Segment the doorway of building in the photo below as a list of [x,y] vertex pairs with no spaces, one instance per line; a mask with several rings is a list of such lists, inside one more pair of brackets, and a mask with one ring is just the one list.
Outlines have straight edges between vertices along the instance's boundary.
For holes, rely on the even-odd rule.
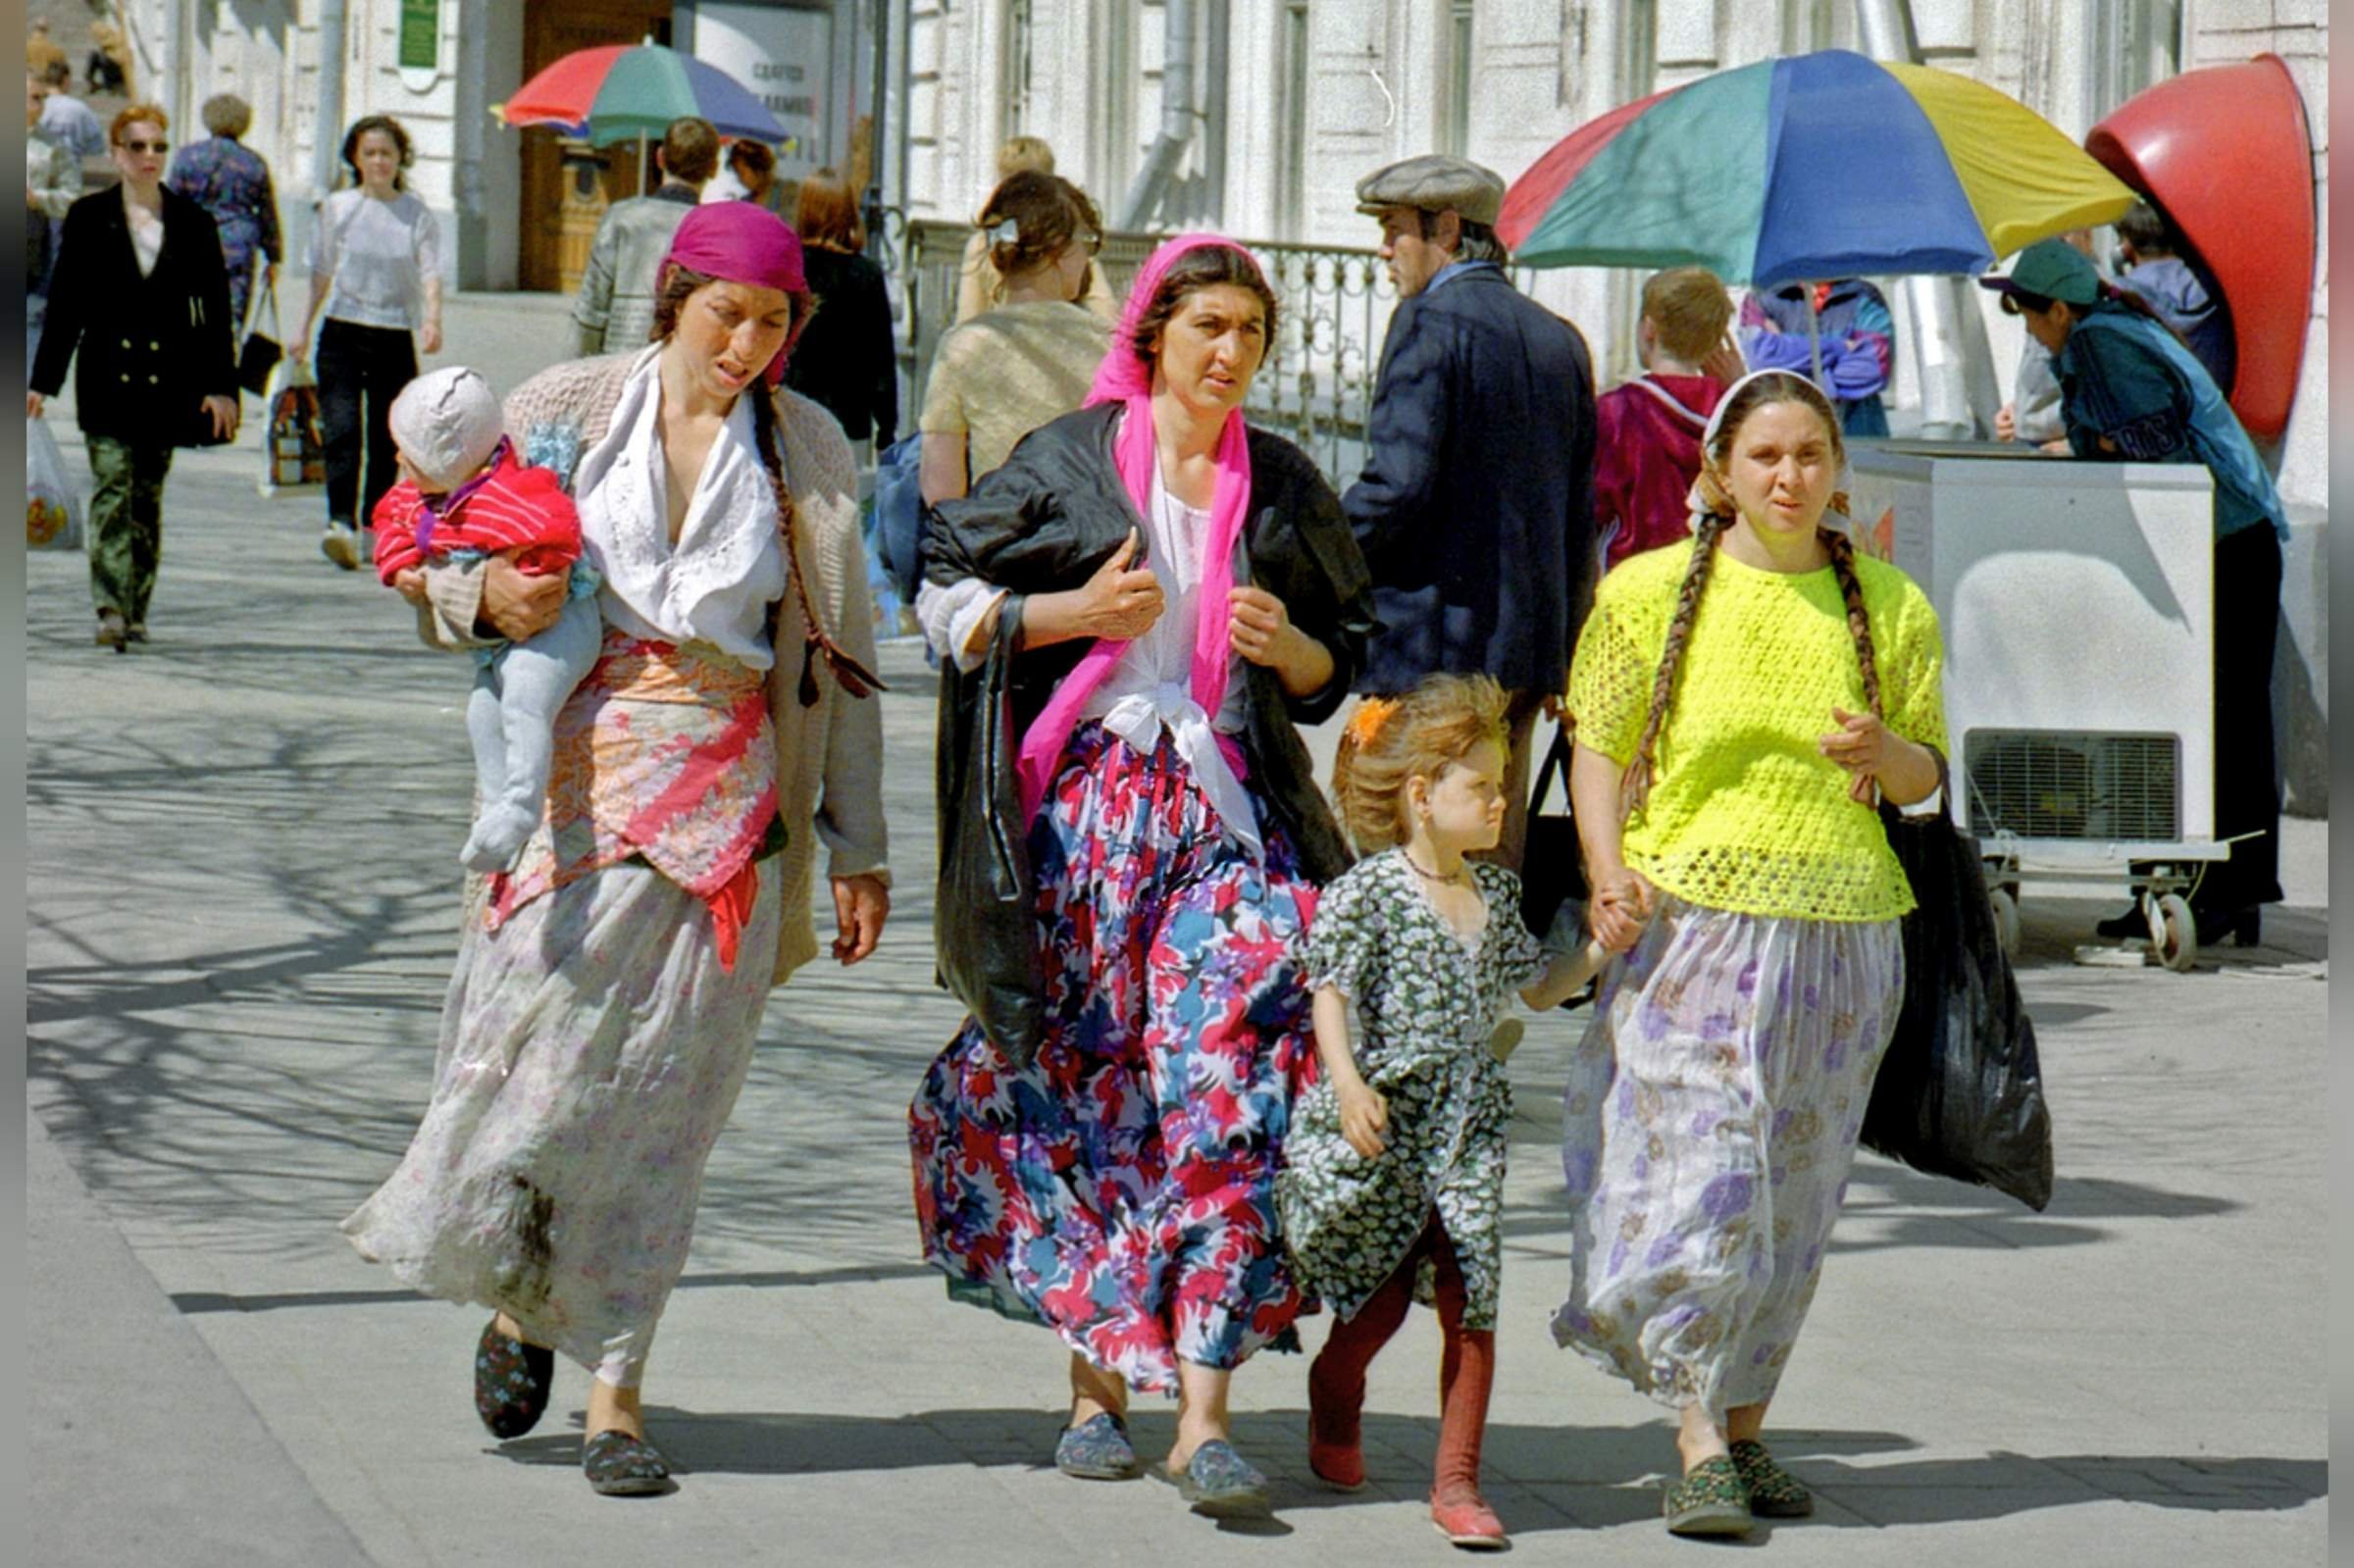
[[[642,192],[647,174],[635,141],[600,149],[546,127],[522,128],[519,283],[526,290],[572,292],[577,288],[598,222],[611,203]],[[525,0],[524,80],[568,53],[604,44],[671,41],[671,0]]]

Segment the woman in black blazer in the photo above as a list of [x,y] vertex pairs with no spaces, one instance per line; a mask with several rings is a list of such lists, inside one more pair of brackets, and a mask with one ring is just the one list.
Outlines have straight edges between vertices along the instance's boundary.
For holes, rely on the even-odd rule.
[[55,267],[47,319],[28,380],[27,418],[40,418],[47,398],[61,390],[69,360],[76,363],[76,411],[94,480],[89,553],[98,643],[122,652],[127,641],[142,641],[160,552],[162,491],[176,446],[225,442],[235,435],[238,407],[227,280],[216,224],[201,206],[164,187],[167,115],[153,105],[132,105],[117,115],[110,128],[111,155],[122,175],[121,186],[84,197],[68,210]]

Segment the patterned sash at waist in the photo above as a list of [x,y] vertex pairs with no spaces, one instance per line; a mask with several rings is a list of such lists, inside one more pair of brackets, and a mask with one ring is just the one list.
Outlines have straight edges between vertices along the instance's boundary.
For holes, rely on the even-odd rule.
[[608,627],[601,656],[557,716],[546,817],[511,871],[494,877],[485,922],[492,930],[530,899],[635,856],[705,902],[713,911],[722,965],[732,969],[739,930],[750,907],[754,858],[778,810],[775,741],[763,675],[703,644],[677,645],[635,638]]

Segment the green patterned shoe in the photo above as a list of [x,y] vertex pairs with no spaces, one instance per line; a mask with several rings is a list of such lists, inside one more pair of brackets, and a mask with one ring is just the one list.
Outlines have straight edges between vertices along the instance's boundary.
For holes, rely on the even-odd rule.
[[1751,1512],[1758,1517],[1780,1518],[1805,1517],[1814,1511],[1811,1491],[1776,1463],[1765,1445],[1756,1440],[1743,1440],[1730,1444],[1731,1458],[1750,1493]]
[[1754,1526],[1749,1492],[1731,1458],[1720,1455],[1703,1462],[1664,1491],[1662,1508],[1668,1533],[1689,1537],[1719,1537],[1747,1535]]

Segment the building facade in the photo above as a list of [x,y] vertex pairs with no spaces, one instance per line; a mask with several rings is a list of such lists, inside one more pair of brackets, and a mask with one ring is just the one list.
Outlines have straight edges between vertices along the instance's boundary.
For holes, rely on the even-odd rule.
[[344,126],[369,114],[394,115],[416,141],[410,185],[442,219],[449,279],[459,287],[495,290],[567,288],[565,256],[584,247],[605,203],[638,191],[649,174],[634,143],[600,150],[542,128],[508,128],[494,109],[531,75],[574,49],[650,39],[710,58],[752,86],[793,133],[779,160],[788,177],[853,157],[857,122],[872,111],[885,0],[118,0],[141,82],[155,83],[176,124],[192,125],[206,96],[233,90],[255,108],[247,140],[274,168],[290,244],[299,258],[316,202],[341,177],[335,159]]
[[[1780,54],[1860,45],[1856,6],[1844,0],[910,0],[903,205],[911,218],[968,220],[994,180],[994,150],[1009,134],[1042,135],[1056,148],[1059,170],[1085,186],[1112,218],[1161,134],[1171,16],[1191,20],[1192,49],[1179,51],[1197,111],[1178,176],[1152,226],[1203,222],[1252,240],[1369,247],[1375,226],[1355,212],[1355,180],[1390,160],[1435,149],[1468,156],[1513,178],[1568,130],[1616,106],[1716,71]],[[2074,139],[2133,94],[2183,70],[2275,52],[2285,58],[2308,102],[2318,198],[2327,206],[2327,9],[2321,0],[1914,0],[1911,11],[1924,60],[2017,95]],[[2279,452],[2282,489],[2301,509],[2327,509],[2327,254],[2314,278],[2315,313],[2295,416]],[[1607,378],[1632,373],[1634,275],[1585,268],[1536,275],[1531,291],[1581,325]],[[1991,360],[2005,388],[2023,336],[2017,321],[1981,311]],[[1890,291],[1899,319],[1898,410],[1919,405],[1899,289]]]

